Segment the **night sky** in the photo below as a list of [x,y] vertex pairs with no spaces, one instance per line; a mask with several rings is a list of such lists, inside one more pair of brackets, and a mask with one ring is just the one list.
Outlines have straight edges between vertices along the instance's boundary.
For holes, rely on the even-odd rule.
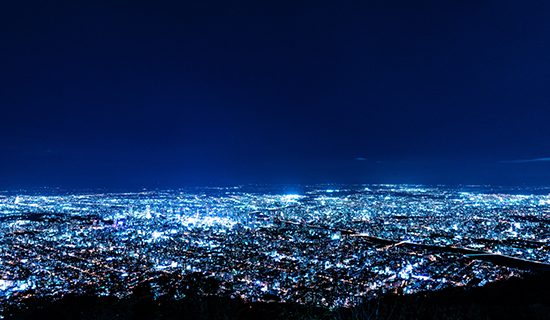
[[0,11],[0,187],[6,189],[40,187],[89,188],[168,188],[198,185],[257,183],[380,183],[550,185],[550,3],[546,1],[280,1],[69,1],[48,1],[3,1]]

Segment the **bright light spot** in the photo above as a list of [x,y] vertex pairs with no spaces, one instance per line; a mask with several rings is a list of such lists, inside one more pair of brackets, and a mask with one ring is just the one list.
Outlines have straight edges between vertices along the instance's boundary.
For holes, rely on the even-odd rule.
[[204,217],[182,217],[181,223],[187,226],[190,226],[206,228],[210,227],[221,226],[231,229],[237,222],[231,219],[223,217],[209,216]]
[[288,202],[294,202],[304,197],[302,195],[294,194],[289,194],[287,195],[282,196],[282,200]]
[[399,277],[403,279],[409,279],[411,276],[413,269],[418,266],[418,263],[416,263],[412,265],[411,264],[407,264],[399,273]]
[[335,232],[337,233],[333,233],[330,238],[332,240],[340,240],[341,238],[341,233],[339,232]]
[[154,231],[152,234],[152,239],[155,240],[156,240],[163,235],[163,232]]

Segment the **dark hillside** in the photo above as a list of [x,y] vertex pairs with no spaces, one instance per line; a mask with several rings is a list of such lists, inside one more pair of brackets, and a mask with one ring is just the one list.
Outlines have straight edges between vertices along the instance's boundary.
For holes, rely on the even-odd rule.
[[27,301],[24,307],[10,307],[8,319],[57,319],[61,320],[70,319],[105,320],[148,319],[152,320],[199,319],[342,319],[550,319],[550,273],[541,273],[529,276],[523,279],[513,279],[467,290],[455,288],[432,292],[403,296],[389,295],[372,300],[354,308],[333,310],[287,303],[268,302],[260,303],[248,303],[241,300],[211,296],[202,296],[191,291],[186,292],[186,298],[175,300],[166,295],[155,300],[148,285],[144,285],[129,298],[121,299],[110,297],[78,296],[67,296],[55,302],[43,300]]

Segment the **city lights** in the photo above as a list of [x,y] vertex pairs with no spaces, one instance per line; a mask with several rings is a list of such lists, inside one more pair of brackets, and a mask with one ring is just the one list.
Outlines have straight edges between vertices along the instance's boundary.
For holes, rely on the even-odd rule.
[[50,196],[25,194],[0,196],[0,305],[17,304],[33,296],[57,299],[64,295],[89,293],[122,297],[129,296],[138,285],[149,284],[157,297],[178,291],[178,283],[153,285],[158,278],[167,274],[185,277],[197,274],[216,280],[219,285],[213,294],[255,301],[269,301],[273,299],[332,307],[355,305],[366,299],[388,293],[406,294],[455,286],[476,286],[525,274],[533,266],[547,267],[550,262],[550,197],[546,195],[513,195],[498,190],[479,192],[448,188],[399,185],[359,185],[327,189],[322,186],[309,186],[299,195],[262,191],[258,188],[223,188],[187,191],[163,191],[115,194],[74,194]]

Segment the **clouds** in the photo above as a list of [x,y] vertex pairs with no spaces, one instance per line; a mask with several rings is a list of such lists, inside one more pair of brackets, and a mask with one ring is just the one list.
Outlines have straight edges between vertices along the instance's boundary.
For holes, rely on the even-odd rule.
[[542,157],[544,158],[525,159],[513,160],[509,160],[499,161],[502,163],[516,164],[529,163],[546,162],[550,162],[550,157]]

